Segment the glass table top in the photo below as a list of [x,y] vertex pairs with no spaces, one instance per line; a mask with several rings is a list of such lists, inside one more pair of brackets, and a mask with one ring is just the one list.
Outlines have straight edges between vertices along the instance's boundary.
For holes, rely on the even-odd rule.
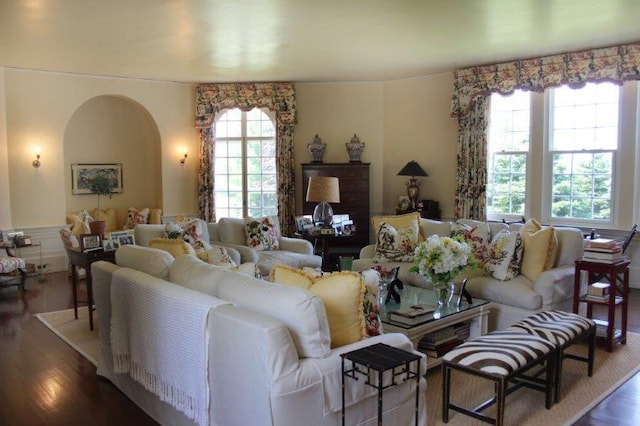
[[[460,305],[456,307],[456,303],[458,295],[454,294],[451,304],[449,305],[438,306],[433,289],[422,288],[405,284],[403,290],[398,290],[401,296],[401,302],[397,303],[392,299],[387,303],[379,307],[380,318],[383,323],[391,324],[397,327],[408,329],[414,327],[456,314],[477,307],[488,304],[489,301],[481,299],[473,298],[472,303],[468,304],[464,296]],[[388,313],[398,309],[412,306],[422,304],[429,305],[436,310],[430,315],[428,315],[426,321],[413,325],[409,325],[389,320]]]

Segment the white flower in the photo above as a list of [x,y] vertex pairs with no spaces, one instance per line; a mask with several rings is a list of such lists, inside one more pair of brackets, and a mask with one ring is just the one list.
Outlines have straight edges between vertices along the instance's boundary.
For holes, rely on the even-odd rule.
[[430,279],[432,282],[447,282],[453,280],[465,267],[469,261],[471,250],[467,243],[461,242],[449,237],[441,237],[437,235],[432,235],[418,245],[415,251],[414,266],[410,270]]

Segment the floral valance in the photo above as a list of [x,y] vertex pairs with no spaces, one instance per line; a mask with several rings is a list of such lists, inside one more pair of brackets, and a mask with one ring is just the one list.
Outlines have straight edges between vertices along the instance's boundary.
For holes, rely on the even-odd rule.
[[243,110],[249,110],[255,107],[266,108],[277,112],[278,124],[295,125],[297,120],[296,115],[295,88],[294,84],[289,82],[275,82],[271,83],[237,83],[207,84],[198,86],[196,94],[196,128],[203,128],[211,127],[216,113],[222,109],[231,108],[239,108]]
[[517,89],[542,92],[547,88],[566,84],[578,87],[588,82],[609,81],[620,84],[628,80],[640,80],[640,43],[631,44],[595,49],[503,63],[456,70],[454,78],[454,92],[452,98],[451,116],[456,119],[467,115],[471,105],[478,96],[488,96],[494,92],[508,94]]

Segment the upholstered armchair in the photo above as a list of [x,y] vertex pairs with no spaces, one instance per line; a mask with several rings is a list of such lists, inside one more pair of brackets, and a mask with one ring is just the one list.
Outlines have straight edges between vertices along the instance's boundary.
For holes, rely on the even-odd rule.
[[[314,254],[313,245],[307,240],[281,236],[279,221],[276,215],[265,218],[255,219],[263,229],[274,228],[264,232],[269,235],[263,237],[251,235],[253,231],[249,233],[250,237],[247,236],[247,226],[244,219],[236,218],[220,218],[217,223],[209,223],[208,227],[211,244],[217,244],[236,249],[240,254],[243,262],[252,262],[258,265],[263,276],[268,276],[271,271],[276,264],[283,264],[298,268],[308,267],[315,268],[321,267],[322,258]],[[263,219],[269,223],[262,223]]]
[[0,287],[18,286],[22,292],[25,290],[26,272],[26,264],[23,258],[15,256],[11,250],[11,248],[5,245],[0,245]]

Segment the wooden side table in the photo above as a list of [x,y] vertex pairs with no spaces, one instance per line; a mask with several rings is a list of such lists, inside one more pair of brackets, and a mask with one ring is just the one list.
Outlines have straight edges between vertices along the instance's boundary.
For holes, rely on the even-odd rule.
[[[575,262],[574,290],[573,301],[573,312],[578,313],[579,302],[586,303],[587,309],[587,317],[592,319],[593,309],[594,305],[607,305],[607,322],[606,335],[605,339],[607,351],[611,352],[615,343],[626,344],[627,321],[628,315],[629,275],[629,270],[630,260],[625,257],[622,261],[615,263],[606,263],[592,262],[581,260]],[[592,284],[595,280],[596,276],[604,274],[610,284],[610,292],[608,300],[600,301],[586,298],[585,295],[580,295],[581,279],[581,272],[586,271],[588,276],[587,285]],[[621,326],[618,334],[615,326],[615,313],[617,305],[621,305]]]
[[[358,380],[357,374],[367,377],[365,383],[377,389],[378,393],[378,425],[382,426],[382,395],[384,389],[397,385],[395,377],[401,377],[404,382],[416,378],[415,413],[415,425],[418,426],[419,402],[420,356],[414,353],[405,351],[382,343],[379,343],[340,355],[342,359],[342,425],[345,426],[345,378],[349,377]],[[391,371],[391,383],[384,387],[383,376],[386,371]],[[377,372],[378,380],[376,384],[372,379],[372,370]],[[345,360],[351,361],[351,368],[347,367]],[[413,364],[416,369],[411,369]]]
[[77,267],[85,268],[86,274],[87,300],[88,307],[90,330],[93,330],[93,298],[92,281],[91,264],[98,261],[102,260],[115,263],[115,251],[98,250],[85,252],[78,250],[66,248],[71,267],[73,299],[75,319],[78,319],[77,275]]

